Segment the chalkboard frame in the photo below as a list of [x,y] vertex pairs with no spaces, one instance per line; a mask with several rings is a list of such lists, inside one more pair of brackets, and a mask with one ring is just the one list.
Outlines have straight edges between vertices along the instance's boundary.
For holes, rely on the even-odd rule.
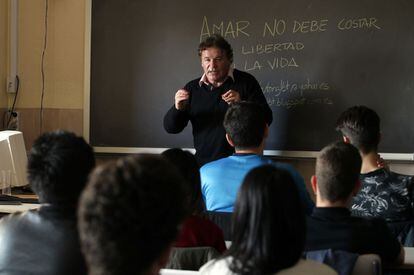
[[[87,0],[86,3],[85,43],[85,68],[84,91],[84,119],[83,123],[84,129],[84,136],[87,141],[90,142],[91,112],[90,108],[91,92],[91,41],[92,19],[92,0]],[[129,147],[93,146],[96,153],[120,153],[124,154],[139,153],[159,153],[168,148]],[[318,155],[318,151],[295,151],[273,150],[265,150],[264,154],[270,156],[278,156],[292,158],[314,158]],[[391,160],[414,161],[414,152],[412,153],[383,153],[381,154],[384,159]],[[187,148],[185,149],[194,150],[191,148]]]

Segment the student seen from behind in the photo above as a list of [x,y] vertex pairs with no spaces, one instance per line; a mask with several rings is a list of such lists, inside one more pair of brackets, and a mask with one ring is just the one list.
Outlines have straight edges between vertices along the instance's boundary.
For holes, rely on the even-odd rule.
[[255,103],[251,102],[238,102],[230,105],[226,113],[224,120],[224,126],[228,143],[235,148],[235,153],[231,156],[214,161],[206,164],[200,168],[202,192],[206,205],[208,211],[233,212],[233,209],[237,193],[245,175],[252,169],[258,166],[266,164],[270,164],[289,172],[293,179],[299,191],[306,213],[310,213],[314,205],[308,193],[302,176],[291,166],[287,164],[279,162],[275,162],[270,159],[263,156],[265,141],[268,135],[268,129],[262,107]]
[[215,224],[202,215],[205,211],[205,207],[201,192],[201,188],[199,167],[196,158],[189,152],[176,148],[163,151],[162,155],[172,163],[179,171],[185,180],[186,188],[186,198],[187,206],[190,212],[190,216],[184,220],[180,233],[174,245],[176,247],[213,247],[220,253],[224,252],[226,248],[222,230]]
[[403,248],[396,238],[392,235],[384,219],[378,218],[371,218],[353,217],[348,208],[353,197],[358,192],[360,187],[359,174],[361,167],[362,160],[358,151],[354,146],[340,141],[327,146],[322,150],[317,158],[316,167],[316,174],[312,177],[311,182],[316,198],[316,206],[312,214],[307,220],[307,234],[306,251],[324,250],[328,249],[341,250],[358,254],[379,254],[383,263],[391,263],[398,264],[403,262],[404,258],[404,252]]
[[243,275],[276,274],[284,275],[295,274],[301,275],[306,274],[337,274],[331,268],[316,262],[300,259],[304,248],[306,227],[305,216],[298,190],[292,178],[288,172],[270,165],[265,165],[253,169],[247,174],[238,193],[233,216],[233,241],[231,246],[222,258],[210,261],[199,270],[202,275],[239,274]]
[[81,197],[78,214],[78,224],[83,252],[87,263],[89,275],[121,275],[129,274],[152,275],[159,274],[159,270],[167,263],[171,248],[179,230],[179,225],[187,214],[184,191],[183,180],[175,168],[166,160],[159,156],[140,155],[136,156],[130,156],[97,168],[93,173],[86,188]]
[[381,138],[380,125],[380,119],[377,113],[373,110],[364,106],[354,106],[342,113],[338,119],[336,129],[341,132],[344,141],[357,147],[362,157],[362,165],[359,178],[362,185],[360,190],[357,195],[353,198],[351,208],[352,214],[356,216],[369,217],[381,217],[385,219],[389,222],[409,221],[414,219],[414,177],[400,174],[391,171],[387,168],[379,168],[377,164],[379,159],[378,151],[378,147]]
[[29,183],[39,199],[40,205],[38,209],[15,213],[4,217],[0,221],[0,274],[6,274],[60,275],[86,274],[85,262],[81,253],[77,228],[76,212],[78,200],[87,180],[89,174],[95,165],[95,161],[93,151],[83,138],[72,133],[61,130],[42,134],[34,143],[30,151],[28,159],[28,177]]

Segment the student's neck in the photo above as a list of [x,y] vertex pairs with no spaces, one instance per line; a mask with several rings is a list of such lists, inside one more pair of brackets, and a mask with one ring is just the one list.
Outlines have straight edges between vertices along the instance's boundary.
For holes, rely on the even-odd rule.
[[363,174],[369,173],[379,169],[378,166],[377,162],[378,160],[378,155],[376,151],[371,152],[366,154],[361,154],[362,160],[362,164],[360,173]]
[[317,197],[316,200],[316,207],[324,208],[331,207],[338,207],[347,208],[349,207],[350,199],[348,199],[344,201],[342,200],[333,202],[326,200],[321,199]]
[[236,148],[235,151],[236,154],[250,154],[263,155],[263,149],[260,147],[256,147],[258,148],[250,148],[240,149]]

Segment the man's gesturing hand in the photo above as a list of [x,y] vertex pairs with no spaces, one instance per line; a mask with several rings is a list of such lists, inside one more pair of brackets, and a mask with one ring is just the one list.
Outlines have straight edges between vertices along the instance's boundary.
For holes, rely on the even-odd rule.
[[178,110],[182,110],[185,108],[187,101],[189,98],[189,92],[183,89],[181,89],[177,91],[175,95],[175,108]]

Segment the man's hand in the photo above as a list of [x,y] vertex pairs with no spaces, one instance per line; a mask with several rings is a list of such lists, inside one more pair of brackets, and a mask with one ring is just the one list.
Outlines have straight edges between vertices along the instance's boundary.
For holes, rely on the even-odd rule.
[[187,101],[189,98],[189,92],[183,89],[181,89],[177,91],[175,95],[175,108],[178,110],[182,110],[185,108]]
[[239,102],[241,99],[240,100],[240,95],[237,91],[233,90],[230,90],[228,91],[222,95],[222,99],[227,103],[230,104],[235,102]]

